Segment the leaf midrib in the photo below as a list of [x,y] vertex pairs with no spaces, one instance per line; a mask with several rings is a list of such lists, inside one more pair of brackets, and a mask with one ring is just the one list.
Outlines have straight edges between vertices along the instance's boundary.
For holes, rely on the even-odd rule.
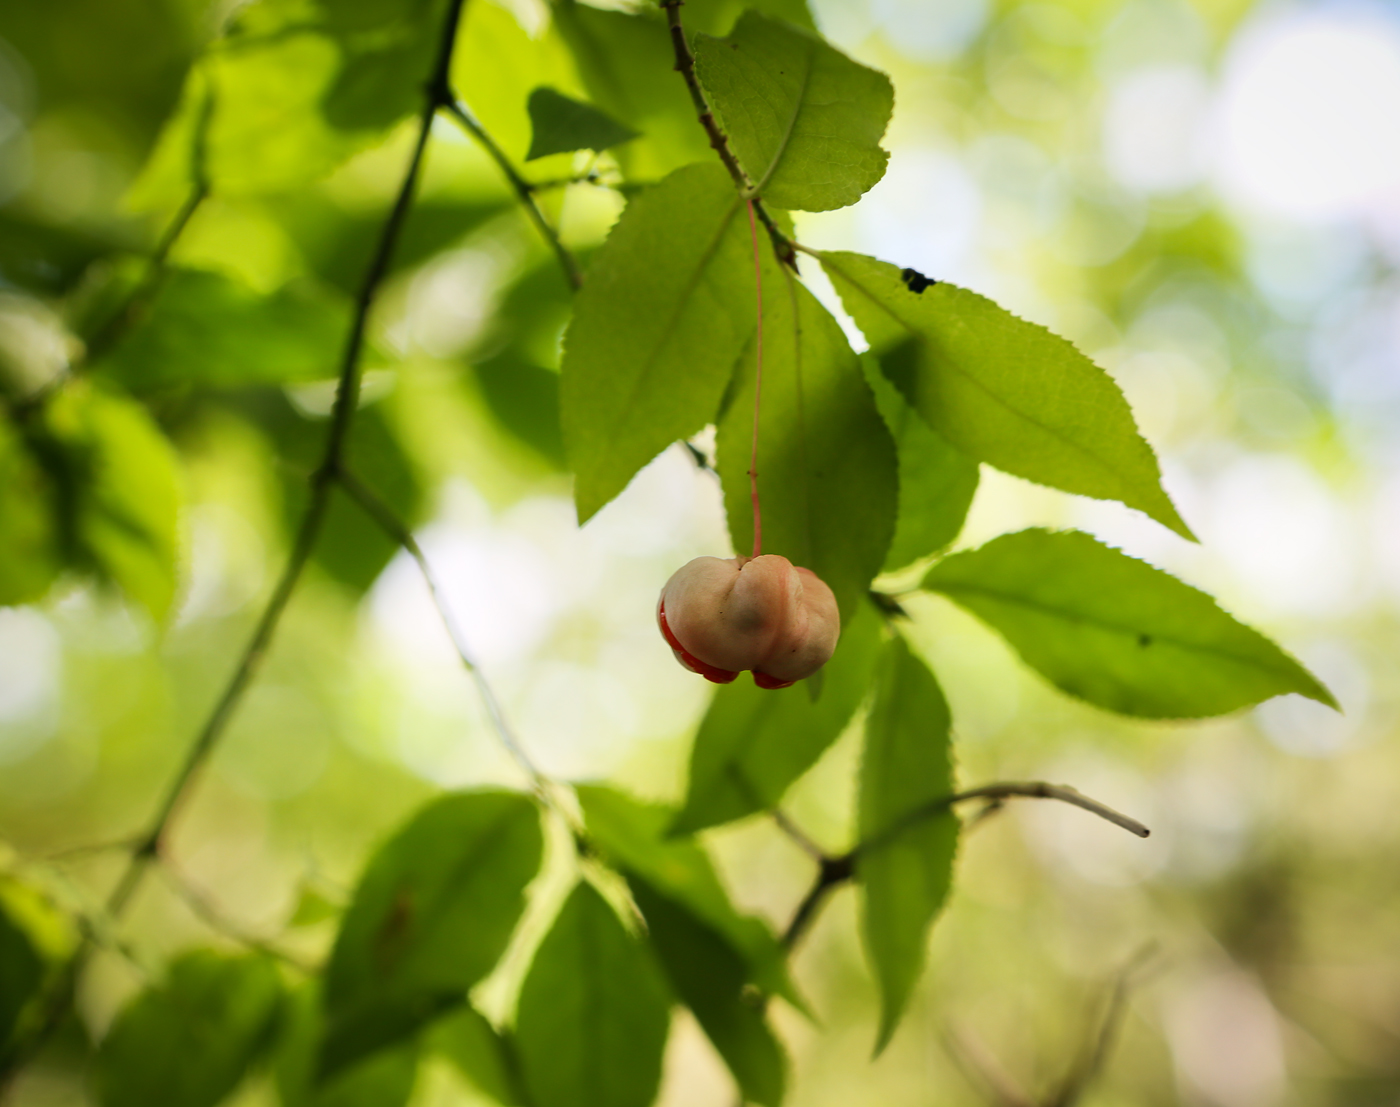
[[1149,629],[1127,627],[1097,618],[1074,614],[1045,602],[1035,601],[1019,595],[1005,593],[983,586],[961,584],[950,586],[934,582],[924,584],[926,589],[944,594],[956,600],[959,593],[975,595],[1056,617],[1064,621],[1133,638],[1146,634],[1151,636],[1153,644],[1161,643],[1188,652],[1205,654],[1281,676],[1294,677],[1292,673],[1256,658],[1242,656],[1214,646],[1188,642],[1174,636]]
[[807,90],[811,77],[813,50],[808,48],[805,55],[801,84],[790,119],[776,151],[762,179],[755,184],[754,193],[760,193],[767,186],[778,167],[791,141],[797,120],[801,115]]

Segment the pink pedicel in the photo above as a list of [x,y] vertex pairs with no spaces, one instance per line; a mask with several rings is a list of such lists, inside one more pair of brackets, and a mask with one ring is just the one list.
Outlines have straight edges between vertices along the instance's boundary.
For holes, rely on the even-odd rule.
[[697,557],[677,571],[663,588],[658,605],[658,625],[681,665],[716,683],[729,683],[740,671],[753,670],[755,683],[766,689],[785,688],[817,671],[833,654],[840,631],[839,615],[831,589],[808,569],[793,566],[785,557],[770,554],[752,558]]

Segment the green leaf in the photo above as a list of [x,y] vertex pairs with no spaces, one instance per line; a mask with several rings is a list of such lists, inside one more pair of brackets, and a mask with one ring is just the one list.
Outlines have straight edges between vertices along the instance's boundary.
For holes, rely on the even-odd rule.
[[948,896],[959,829],[957,817],[947,810],[915,820],[910,817],[953,792],[949,710],[934,676],[898,636],[886,648],[877,676],[875,698],[866,726],[866,740],[860,776],[858,815],[859,837],[863,845],[857,856],[857,876],[863,891],[862,931],[881,993],[881,1016],[876,1053],[890,1041],[924,966],[928,931]]
[[718,688],[693,743],[687,797],[671,832],[689,833],[774,807],[791,784],[809,768],[838,737],[867,694],[880,640],[880,619],[869,603],[863,601],[842,633],[836,653],[824,668],[821,695],[813,697],[807,683],[771,692],[744,680]]
[[640,879],[693,916],[728,945],[747,965],[745,979],[769,994],[780,994],[799,1007],[803,1006],[787,976],[784,951],[766,924],[758,919],[738,913],[721,884],[708,855],[694,839],[667,836],[676,814],[670,807],[644,803],[615,790],[599,786],[582,785],[576,789],[591,839],[613,866],[629,877]]
[[847,308],[881,360],[882,370],[930,425],[960,452],[1017,476],[1077,494],[1120,501],[1143,512],[1187,538],[1195,539],[1162,489],[1155,453],[1138,433],[1128,404],[1111,378],[1069,342],[1016,317],[980,295],[942,281],[912,292],[894,266],[853,252],[821,253],[821,261]]
[[333,378],[350,320],[350,303],[331,290],[308,282],[293,283],[266,297],[228,276],[200,270],[174,270],[167,275],[142,324],[99,362],[97,370],[137,392],[189,384],[208,387],[233,387],[252,384],[300,382]]
[[752,11],[745,13],[728,39],[698,35],[695,47],[697,73],[733,149],[756,191],[777,208],[822,211],[851,205],[883,177],[889,156],[879,145],[893,109],[893,86],[884,74],[856,63],[815,35]]
[[437,1022],[429,1032],[428,1041],[432,1048],[446,1057],[472,1086],[496,1102],[509,1107],[526,1107],[527,1101],[521,1082],[516,1052],[510,1039],[496,1030],[475,1008],[468,1003]]
[[514,793],[484,791],[445,795],[424,807],[372,857],[343,921],[326,973],[325,996],[327,1031],[319,1062],[321,1080],[375,1051],[408,1037],[437,1015],[464,1002],[466,991],[491,970],[507,944],[524,907],[523,891],[540,866],[542,843],[538,814],[531,800]]
[[[843,622],[850,620],[882,565],[894,530],[898,493],[896,451],[854,354],[834,318],[788,270],[779,268],[765,248],[762,394],[759,414],[758,487],[762,510],[763,549],[812,570],[833,590]],[[736,550],[746,554],[754,547],[750,475],[754,424],[754,356],[752,346],[741,364],[732,395],[718,428],[717,453],[731,537]]]
[[549,87],[538,87],[529,94],[528,107],[532,125],[532,141],[526,157],[527,161],[553,154],[585,149],[599,152],[637,137],[638,132],[618,122],[591,105],[568,97]]
[[1204,593],[1081,532],[1031,529],[1000,537],[975,550],[954,554],[932,567],[922,587],[946,595],[1000,632],[1030,665],[1065,692],[1117,713],[1152,718],[1197,718],[1218,715],[1291,691],[1336,708],[1334,696],[1306,669],[1262,634],[1237,622]]
[[315,1079],[316,1061],[324,1030],[319,991],[315,984],[307,984],[288,997],[272,1066],[282,1107],[401,1107],[409,1101],[416,1082],[419,1060],[419,1049],[415,1041],[374,1054],[319,1085]]
[[72,557],[79,564],[116,583],[129,598],[144,607],[157,622],[163,621],[170,609],[177,585],[177,524],[181,498],[177,458],[171,445],[140,404],[77,380],[56,394],[45,405],[42,428],[44,460],[57,492],[61,518]]
[[750,988],[747,965],[723,936],[675,900],[662,894],[645,879],[629,875],[629,884],[647,925],[648,937],[675,992],[694,1015],[739,1084],[744,1101],[777,1107],[784,1095],[787,1064],[783,1049],[765,1021],[761,997]]
[[618,11],[607,11],[571,0],[562,0],[552,5],[554,25],[571,52],[591,102],[616,119],[639,132],[642,137],[614,151],[627,178],[632,181],[652,181],[695,161],[713,162],[714,156],[682,78],[675,72],[672,42],[662,12],[650,5],[635,14]]
[[701,32],[712,35],[727,35],[740,16],[750,9],[815,32],[817,28],[806,0],[698,0],[687,0],[684,11],[686,29],[691,33]]
[[42,467],[24,443],[21,431],[0,415],[0,532],[5,538],[0,544],[0,605],[11,605],[35,601],[43,596],[59,570],[60,560],[48,482]]
[[254,955],[226,956],[202,949],[182,956],[170,965],[165,981],[138,995],[118,1016],[101,1044],[96,1058],[96,1083],[99,1102],[105,1107],[214,1107],[238,1085],[249,1067],[268,1044],[281,997],[281,986],[276,969],[266,958]]
[[9,1041],[24,1012],[43,985],[47,969],[44,959],[27,932],[0,906],[0,1056]]
[[576,886],[535,955],[521,989],[516,1018],[516,1044],[534,1107],[649,1107],[659,1088],[670,1013],[670,995],[647,946],[629,934],[610,905],[585,881]]
[[670,443],[695,433],[713,419],[734,367],[754,330],[754,294],[749,229],[739,214],[742,204],[722,168],[713,163],[684,167],[632,200],[590,267],[565,339],[561,383],[561,422],[566,449],[576,476],[575,498],[581,523],[623,490],[634,474]]
[[863,357],[867,382],[874,392],[878,408],[895,441],[898,459],[899,488],[897,524],[883,568],[888,571],[899,569],[951,545],[961,530],[979,482],[979,465],[951,445],[918,416],[880,370],[876,358]]

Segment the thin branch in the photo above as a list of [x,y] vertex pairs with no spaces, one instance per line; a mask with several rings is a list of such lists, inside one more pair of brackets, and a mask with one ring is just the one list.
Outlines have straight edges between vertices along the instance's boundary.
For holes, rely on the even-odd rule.
[[945,812],[957,804],[974,800],[987,800],[990,806],[998,806],[1008,798],[1039,798],[1056,800],[1077,806],[1144,838],[1149,836],[1150,830],[1139,822],[1067,786],[1038,782],[1001,782],[946,796],[911,812],[879,834],[859,844],[842,857],[822,859],[817,877],[796,911],[783,937],[784,944],[791,948],[805,931],[817,909],[835,886],[853,878],[860,855],[887,844],[911,827]]
[[[283,614],[310,556],[326,515],[333,484],[358,403],[361,380],[360,358],[370,312],[408,214],[436,112],[451,102],[448,75],[464,0],[450,0],[432,73],[427,81],[419,131],[402,183],[357,296],[355,312],[344,350],[322,463],[311,478],[311,492],[286,565],[229,682],[201,730],[109,898],[107,908],[113,917],[121,916],[158,853],[173,817],[216,745],[267,652]],[[5,1081],[37,1052],[71,1009],[74,985],[92,950],[85,940],[66,965],[55,998],[29,1038],[12,1051],[0,1067],[0,1083]]]
[[548,779],[529,758],[510,727],[494,692],[471,653],[463,635],[443,597],[427,558],[410,529],[398,518],[390,507],[343,465],[338,472],[338,480],[344,490],[386,534],[406,550],[414,560],[424,580],[434,606],[464,667],[474,682],[490,716],[492,724],[506,749],[530,779],[534,791],[544,802],[553,804]]
[[1073,1107],[1104,1067],[1115,1043],[1126,1012],[1129,994],[1136,985],[1139,973],[1155,956],[1157,949],[1156,942],[1149,942],[1135,954],[1116,975],[1108,996],[1098,1030],[1082,1058],[1068,1073],[1055,1094],[1047,1098],[1044,1107]]
[[576,260],[560,239],[558,232],[547,221],[535,200],[533,193],[538,186],[533,186],[520,175],[504,152],[476,118],[464,102],[455,96],[443,105],[467,132],[472,135],[496,163],[510,184],[527,214],[556,255],[571,287],[576,290],[582,286],[582,276]]
[[770,813],[776,824],[792,841],[815,861],[819,863],[826,859],[826,855],[819,845],[780,808],[771,808]]
[[754,211],[767,230],[777,255],[784,264],[796,271],[797,266],[793,243],[778,227],[755,192],[754,184],[743,170],[718,123],[706,99],[695,71],[695,60],[684,31],[680,13],[684,0],[662,0],[661,6],[666,12],[675,60],[674,68],[680,73],[685,81],[700,123],[705,130],[714,149],[745,199],[752,202]]
[[316,971],[316,966],[280,948],[270,941],[251,934],[228,919],[206,894],[188,881],[165,859],[158,870],[176,894],[198,918],[213,930],[238,944],[282,962],[304,974],[311,975]]
[[966,1029],[949,1027],[943,1034],[944,1048],[970,1083],[980,1086],[999,1107],[1036,1107],[1035,1102],[1006,1071],[999,1060],[983,1042]]

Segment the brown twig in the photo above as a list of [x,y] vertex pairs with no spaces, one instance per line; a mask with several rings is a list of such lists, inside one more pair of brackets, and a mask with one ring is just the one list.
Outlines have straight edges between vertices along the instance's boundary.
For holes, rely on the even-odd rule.
[[755,213],[766,229],[779,259],[793,270],[797,269],[796,255],[793,242],[779,229],[754,189],[754,184],[742,168],[705,97],[696,74],[694,55],[686,37],[680,13],[684,0],[662,0],[660,6],[665,10],[675,58],[675,68],[685,81],[700,123],[706,132],[709,141],[745,199],[751,201]]
[[980,799],[998,805],[1010,798],[1043,798],[1068,803],[1090,812],[1143,838],[1151,833],[1143,824],[1067,786],[1038,782],[1001,782],[946,796],[913,811],[878,834],[856,846],[846,854],[835,858],[822,858],[816,879],[797,909],[783,936],[783,943],[791,948],[806,930],[820,905],[834,888],[854,876],[860,855],[885,845],[913,826],[945,812],[960,803]]

